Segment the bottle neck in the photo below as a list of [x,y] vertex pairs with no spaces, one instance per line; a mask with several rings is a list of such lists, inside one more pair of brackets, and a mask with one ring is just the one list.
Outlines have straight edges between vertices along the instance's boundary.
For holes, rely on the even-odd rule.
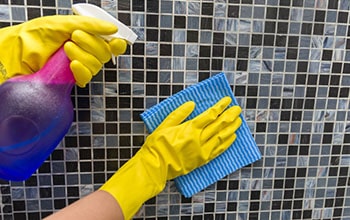
[[70,68],[70,61],[66,55],[63,46],[48,60],[48,61],[40,71],[38,71],[42,76],[43,80],[44,80],[49,83],[58,84],[75,84],[75,80],[72,72]]
[[58,49],[42,68],[37,72],[32,74],[15,77],[10,79],[12,81],[25,81],[40,82],[46,84],[66,84],[72,88],[75,84],[75,80],[72,72],[70,68],[70,61],[66,55],[63,46],[59,49]]

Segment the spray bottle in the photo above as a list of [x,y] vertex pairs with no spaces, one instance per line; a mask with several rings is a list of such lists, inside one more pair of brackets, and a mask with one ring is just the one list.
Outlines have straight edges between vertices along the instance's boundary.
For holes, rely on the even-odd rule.
[[[63,138],[68,131],[73,121],[73,107],[70,96],[72,88],[75,84],[75,80],[69,66],[70,61],[66,56],[63,47],[56,51],[42,69],[37,72],[32,74],[15,77],[8,80],[0,86],[0,98],[1,102],[0,113],[0,178],[8,180],[21,181],[27,179],[36,171],[52,152]],[[111,35],[102,37],[107,40],[115,38],[121,38],[126,40],[130,45],[135,42],[137,35],[131,30],[112,16],[97,6],[83,3],[73,5],[72,9],[75,14],[98,18],[115,24],[118,28],[118,33]],[[116,57],[112,56],[114,64]]]

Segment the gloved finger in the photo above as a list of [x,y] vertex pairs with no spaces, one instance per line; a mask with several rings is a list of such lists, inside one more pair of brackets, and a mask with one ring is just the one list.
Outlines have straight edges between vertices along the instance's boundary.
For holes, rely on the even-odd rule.
[[127,42],[125,40],[118,38],[116,38],[109,41],[109,45],[112,53],[116,56],[123,54],[124,54],[127,48]]
[[33,23],[33,27],[41,26],[44,30],[45,27],[52,29],[54,34],[55,32],[68,33],[69,37],[72,32],[76,30],[81,30],[87,32],[91,34],[102,35],[109,35],[117,32],[118,30],[117,26],[109,22],[99,19],[91,17],[75,15],[55,15],[53,16],[47,16],[36,19],[29,21]]
[[169,114],[164,120],[157,128],[156,130],[159,130],[165,128],[179,125],[181,123],[191,114],[195,107],[195,103],[192,101],[188,101]]
[[198,128],[203,128],[216,119],[226,108],[231,102],[231,98],[227,96],[218,101],[215,105],[211,107],[195,118],[194,117],[194,122]]
[[[241,122],[241,120],[239,116],[241,112],[241,108],[238,106],[234,106],[226,110],[214,121],[206,127],[203,131],[201,135],[201,141],[205,142],[213,136],[220,130],[224,130],[233,123],[237,120]],[[235,131],[236,130],[232,131],[235,132]]]
[[92,75],[89,69],[86,67],[80,62],[76,60],[73,60],[70,64],[70,68],[73,74],[76,81],[76,84],[80,87],[85,87],[88,82],[92,79]]
[[84,50],[88,53],[91,54],[97,58],[101,63],[105,63],[109,61],[111,58],[111,52],[108,43],[101,38],[95,35],[92,35],[86,32],[79,30],[77,30],[72,33],[71,39],[76,45]]
[[89,53],[85,51],[74,43],[70,41],[65,43],[64,48],[65,52],[67,56],[71,61],[76,60],[83,64],[84,66],[88,68],[93,76],[97,74],[100,69],[101,69],[103,64],[94,56]]
[[203,155],[206,156],[207,162],[209,162],[217,157],[228,149],[236,139],[237,137],[237,135],[235,133],[231,134],[226,133],[219,136],[218,136],[209,140],[204,146],[203,144],[203,152],[206,152],[207,155]]
[[235,132],[241,124],[241,119],[237,118],[238,121],[236,121],[229,126],[225,129],[220,131],[206,142],[202,144],[202,151],[201,149],[204,158],[209,162],[211,160],[215,158],[225,151],[235,140],[237,136],[236,136]]

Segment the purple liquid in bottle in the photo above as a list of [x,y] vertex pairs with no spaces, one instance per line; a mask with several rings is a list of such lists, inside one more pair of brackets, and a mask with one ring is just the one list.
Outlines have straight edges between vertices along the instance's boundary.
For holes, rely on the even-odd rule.
[[71,90],[75,83],[73,75],[69,67],[69,61],[64,52],[63,48],[60,48],[50,59],[41,70],[36,73],[30,75],[20,76],[10,79],[0,86],[0,178],[8,180],[13,180],[20,181],[29,178],[52,152],[65,135],[70,127],[73,119],[73,108],[70,96]]

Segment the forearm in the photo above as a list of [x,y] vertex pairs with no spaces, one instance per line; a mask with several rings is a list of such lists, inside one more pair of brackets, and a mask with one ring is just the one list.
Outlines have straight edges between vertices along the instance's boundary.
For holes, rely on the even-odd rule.
[[102,190],[98,190],[68,206],[44,219],[47,220],[74,220],[78,219],[91,220],[101,219],[102,220],[124,220],[123,214],[121,209],[117,201],[108,193]]

